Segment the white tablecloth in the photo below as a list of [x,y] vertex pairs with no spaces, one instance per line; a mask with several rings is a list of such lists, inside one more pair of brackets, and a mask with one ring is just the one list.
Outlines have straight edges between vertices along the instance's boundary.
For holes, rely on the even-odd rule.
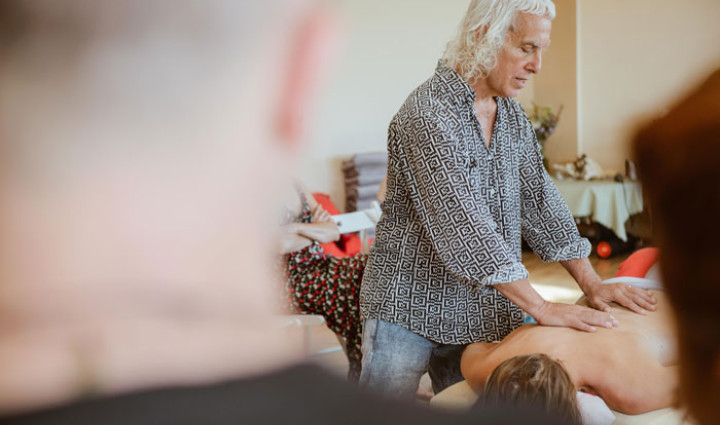
[[571,180],[553,180],[566,202],[574,217],[589,217],[594,221],[612,230],[623,241],[627,241],[627,234],[625,230],[625,222],[632,215],[643,211],[643,202],[641,186],[639,182],[633,181],[618,182],[605,180],[589,181]]

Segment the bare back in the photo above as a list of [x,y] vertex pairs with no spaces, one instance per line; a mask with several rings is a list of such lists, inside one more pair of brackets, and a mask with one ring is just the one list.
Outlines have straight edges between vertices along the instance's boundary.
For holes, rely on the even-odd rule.
[[525,325],[516,330],[498,344],[479,343],[470,345],[463,355],[461,364],[464,377],[476,391],[481,390],[490,374],[500,363],[515,356],[539,353],[543,353],[562,362],[579,391],[585,391],[601,396],[612,409],[624,413],[635,414],[670,406],[674,403],[677,380],[675,369],[674,339],[667,301],[663,292],[656,292],[657,310],[646,315],[640,315],[615,305],[611,314],[621,323],[619,327],[608,329],[600,328],[593,334],[565,328],[530,325]]

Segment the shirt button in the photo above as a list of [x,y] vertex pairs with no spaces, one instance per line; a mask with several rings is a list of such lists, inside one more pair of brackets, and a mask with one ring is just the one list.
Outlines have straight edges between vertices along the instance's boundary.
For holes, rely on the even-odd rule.
[[495,157],[491,154],[488,155],[488,160],[492,161],[494,158]]
[[490,190],[490,194],[493,195],[495,195],[495,191],[492,187]]

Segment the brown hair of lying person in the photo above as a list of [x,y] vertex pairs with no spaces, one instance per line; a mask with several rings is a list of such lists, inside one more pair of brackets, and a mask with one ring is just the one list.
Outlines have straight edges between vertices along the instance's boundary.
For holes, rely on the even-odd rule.
[[680,381],[681,398],[691,415],[701,424],[720,424],[720,282],[717,275],[720,262],[720,228],[717,221],[720,216],[720,69],[702,85],[663,117],[650,124],[638,133],[634,146],[640,177],[649,199],[653,216],[655,237],[660,248],[660,264],[664,285],[674,310],[679,339]]
[[581,424],[581,417],[577,402],[576,389],[570,377],[561,362],[555,360],[544,354],[532,354],[510,358],[503,362],[492,372],[484,388],[480,398],[481,403],[492,405],[513,405],[534,407],[567,421],[572,424]]

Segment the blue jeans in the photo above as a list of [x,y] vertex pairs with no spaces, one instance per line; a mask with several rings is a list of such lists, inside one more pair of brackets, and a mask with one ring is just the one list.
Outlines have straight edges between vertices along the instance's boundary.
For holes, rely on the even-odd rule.
[[400,398],[413,399],[422,376],[427,370],[432,382],[433,389],[436,394],[451,385],[463,380],[460,369],[460,361],[465,345],[440,344],[426,339],[402,327],[381,320],[367,319],[364,324],[362,342],[363,361],[360,379],[360,385],[374,391]]

